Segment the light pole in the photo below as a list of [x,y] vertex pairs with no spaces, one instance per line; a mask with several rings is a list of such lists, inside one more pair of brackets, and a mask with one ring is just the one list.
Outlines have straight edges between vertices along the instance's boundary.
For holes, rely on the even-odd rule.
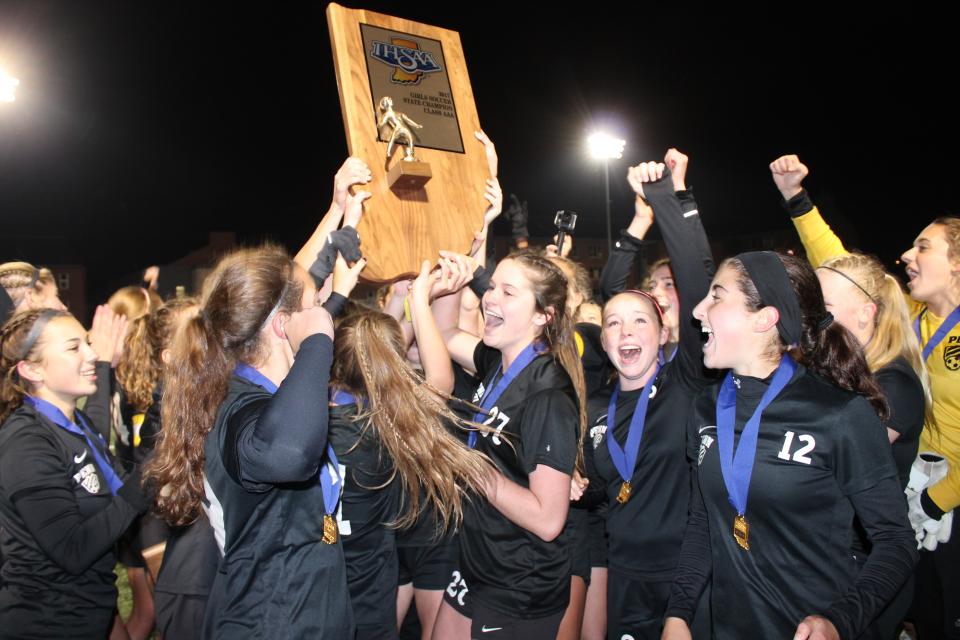
[[13,102],[15,99],[15,89],[19,84],[19,80],[9,75],[0,68],[0,102]]
[[608,257],[612,252],[611,217],[611,206],[609,182],[609,160],[622,158],[622,156],[626,141],[621,139],[615,138],[607,134],[598,132],[590,135],[587,142],[592,157],[603,161],[605,185],[605,204],[608,250]]

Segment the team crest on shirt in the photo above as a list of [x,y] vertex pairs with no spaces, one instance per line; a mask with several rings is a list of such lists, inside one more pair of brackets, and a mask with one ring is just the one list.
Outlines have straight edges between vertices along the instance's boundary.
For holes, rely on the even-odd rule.
[[[955,371],[960,370],[960,344],[948,344],[944,349],[943,357],[946,368],[951,371]],[[951,337],[950,342],[960,342],[960,337]]]
[[604,435],[607,429],[606,419],[606,415],[599,417],[598,422],[603,421],[603,424],[596,424],[589,429],[589,437],[592,442],[593,448],[596,449],[600,446]]
[[93,463],[88,463],[77,472],[72,478],[85,489],[89,494],[98,494],[101,488],[99,476]]
[[[701,427],[699,431],[701,441],[698,456],[698,466],[701,465],[707,451],[715,441],[716,426],[710,424],[709,426]],[[710,429],[714,435],[709,434]]]
[[483,382],[480,382],[476,390],[472,400],[473,404],[479,404],[483,396],[485,389]]

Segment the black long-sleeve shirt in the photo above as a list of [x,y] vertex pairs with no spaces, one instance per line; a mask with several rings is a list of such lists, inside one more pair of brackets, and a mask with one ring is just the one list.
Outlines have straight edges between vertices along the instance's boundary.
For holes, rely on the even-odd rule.
[[[918,554],[885,430],[869,403],[863,398],[833,386],[799,366],[789,384],[763,412],[746,511],[750,550],[740,549],[732,534],[735,511],[728,502],[716,442],[716,399],[720,384],[707,388],[698,396],[688,428],[688,456],[696,464],[698,480],[667,615],[690,621],[698,595],[712,575],[713,630],[716,638],[791,637],[800,621],[808,615],[824,615],[836,626],[841,638],[855,638],[895,594],[911,572]],[[737,376],[736,433],[740,433],[770,381]],[[866,530],[874,549],[860,572],[851,547],[855,514]]]
[[[4,560],[0,596],[0,637],[14,630],[22,637],[104,637],[112,621],[116,600],[113,546],[144,506],[128,500],[129,494],[112,495],[106,479],[94,460],[86,438],[62,429],[29,405],[22,405],[0,428],[0,544]],[[108,457],[105,443],[95,443],[101,454]]]
[[[603,488],[608,499],[609,570],[632,578],[668,580],[673,576],[687,519],[687,504],[690,493],[690,470],[686,457],[686,423],[696,394],[710,381],[703,369],[699,326],[690,316],[693,308],[706,294],[713,273],[706,268],[701,252],[706,240],[694,237],[703,234],[702,227],[690,223],[667,175],[659,181],[645,186],[645,191],[668,249],[679,295],[681,318],[691,318],[680,323],[680,339],[677,357],[660,369],[647,411],[643,437],[637,463],[631,474],[634,496],[624,505],[615,499],[623,481],[612,461],[606,439],[612,435],[623,444],[641,391],[621,391],[614,417],[608,416],[608,405],[612,390],[611,385],[589,398],[589,424],[597,475],[589,482],[592,489]],[[667,603],[645,603],[646,607],[664,609]]]
[[322,543],[325,507],[318,474],[331,472],[324,459],[328,437],[328,386],[333,347],[330,338],[318,333],[303,340],[292,367],[275,394],[239,376],[234,376],[207,440],[205,465],[206,497],[205,509],[224,557],[210,597],[220,605],[208,612],[206,626],[218,637],[353,637],[353,620],[347,589],[342,545]]

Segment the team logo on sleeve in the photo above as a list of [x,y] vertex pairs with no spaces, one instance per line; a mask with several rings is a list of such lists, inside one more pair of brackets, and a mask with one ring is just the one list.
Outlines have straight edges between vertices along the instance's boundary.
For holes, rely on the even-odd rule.
[[952,344],[945,346],[943,355],[944,363],[947,369],[951,371],[955,371],[960,370],[960,336],[954,336],[949,339]]
[[472,402],[475,404],[479,404],[484,394],[485,388],[483,383],[481,382],[478,386],[473,396]]
[[95,467],[93,463],[89,463],[79,470],[72,478],[90,494],[99,494],[101,487],[100,480]]
[[390,81],[397,84],[414,85],[419,84],[425,74],[437,72],[442,70],[431,53],[420,49],[417,42],[409,39],[393,37],[390,43],[374,41],[372,47],[371,56],[395,69]]
[[698,456],[698,466],[701,465],[706,454],[711,445],[715,442],[716,428],[715,424],[699,428],[699,432],[701,441]]

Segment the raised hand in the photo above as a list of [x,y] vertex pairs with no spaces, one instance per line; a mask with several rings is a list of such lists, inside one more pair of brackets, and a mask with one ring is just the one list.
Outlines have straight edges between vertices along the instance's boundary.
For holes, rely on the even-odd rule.
[[664,159],[664,164],[670,169],[675,191],[682,191],[686,190],[685,177],[689,161],[689,157],[674,148],[670,148],[667,152]]
[[643,183],[654,182],[661,179],[666,168],[665,164],[651,161],[642,163],[634,167],[629,168],[627,177],[630,185],[638,196],[644,197],[643,188]]
[[770,164],[770,168],[774,182],[785,200],[789,200],[802,191],[802,182],[809,173],[809,169],[800,161],[797,155],[783,155]]
[[494,143],[490,139],[484,131],[480,130],[475,132],[475,137],[484,145],[489,169],[492,178],[496,179],[498,175],[498,157]]
[[116,314],[106,305],[99,305],[96,309],[91,329],[88,334],[89,344],[96,354],[99,361],[110,362],[112,367],[116,367],[123,352],[123,344],[128,324],[125,316]]
[[344,226],[351,226],[356,228],[363,214],[363,202],[372,196],[368,191],[360,191],[352,195],[348,194],[346,198],[346,207],[343,222]]
[[335,175],[334,184],[334,189],[333,204],[343,210],[345,210],[350,187],[357,184],[364,184],[369,183],[372,178],[372,174],[369,168],[363,160],[355,157],[349,157],[341,166]]
[[366,259],[362,257],[351,265],[346,262],[342,255],[338,254],[334,264],[333,277],[333,291],[345,297],[349,296],[357,284],[360,273],[367,264]]

